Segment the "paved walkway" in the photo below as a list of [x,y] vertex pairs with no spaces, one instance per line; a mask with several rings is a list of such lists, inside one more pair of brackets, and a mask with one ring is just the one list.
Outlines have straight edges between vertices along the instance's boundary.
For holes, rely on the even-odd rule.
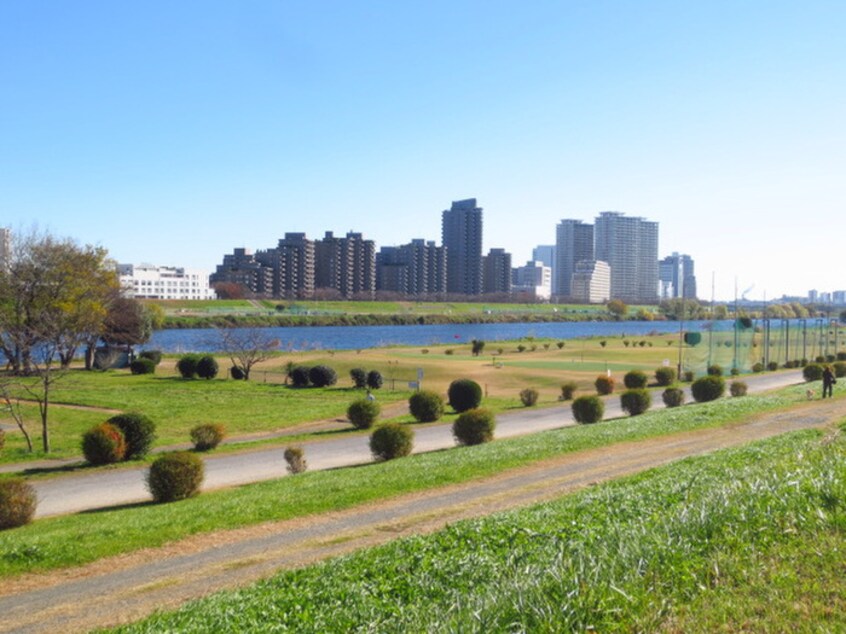
[[85,631],[139,619],[153,611],[177,607],[181,603],[221,589],[240,586],[285,568],[295,567],[406,535],[430,532],[459,520],[555,498],[593,483],[632,474],[690,456],[698,455],[801,429],[830,426],[841,421],[846,411],[846,403],[840,399],[809,402],[787,412],[769,412],[728,428],[698,430],[569,454],[480,480],[404,496],[343,511],[190,538],[164,547],[101,561],[76,569],[20,578],[0,584],[0,632],[28,633]]
[[[75,473],[33,482],[39,501],[36,518],[135,503],[151,499],[145,484],[146,467]],[[230,454],[210,455],[205,458],[206,474],[203,489],[207,490],[282,477],[287,474],[283,446],[278,446]],[[310,471],[365,464],[372,461],[368,435],[359,434],[302,443]],[[569,402],[562,405],[544,409],[522,408],[497,415],[496,438],[513,437],[574,424]],[[415,425],[414,453],[427,452],[454,446],[451,424]],[[751,392],[759,392],[801,382],[801,372],[781,372],[745,378]],[[606,419],[623,416],[618,396],[614,395],[606,401]],[[655,397],[653,407],[664,407],[660,399]]]

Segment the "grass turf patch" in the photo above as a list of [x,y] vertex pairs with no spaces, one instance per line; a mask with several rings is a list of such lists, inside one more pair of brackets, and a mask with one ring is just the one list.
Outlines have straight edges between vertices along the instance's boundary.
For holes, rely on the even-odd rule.
[[[173,613],[158,615],[118,632],[281,631],[314,632],[383,631],[470,632],[651,631],[670,626],[672,616],[720,587],[725,577],[717,564],[732,561],[739,567],[735,574],[776,552],[784,555],[845,529],[844,517],[833,510],[846,502],[846,442],[820,442],[820,433],[805,431],[704,457],[693,458],[532,508],[456,524],[434,535],[404,539],[296,571],[288,571],[244,590],[216,594]],[[759,602],[761,631],[789,631],[778,604]],[[828,615],[832,629],[841,629],[846,623],[842,613]],[[767,567],[777,574],[779,562]]]

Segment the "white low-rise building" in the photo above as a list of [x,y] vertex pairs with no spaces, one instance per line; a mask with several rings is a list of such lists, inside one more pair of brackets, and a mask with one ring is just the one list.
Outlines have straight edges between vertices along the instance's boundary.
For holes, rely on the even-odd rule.
[[539,261],[528,261],[524,266],[513,269],[512,288],[512,293],[528,293],[536,299],[547,301],[550,299],[552,290],[552,272],[551,267],[545,265]]
[[209,271],[179,267],[157,266],[150,264],[133,265],[129,264],[118,264],[118,271],[121,287],[126,295],[138,299],[189,300],[201,300],[216,299],[216,294],[209,284]]

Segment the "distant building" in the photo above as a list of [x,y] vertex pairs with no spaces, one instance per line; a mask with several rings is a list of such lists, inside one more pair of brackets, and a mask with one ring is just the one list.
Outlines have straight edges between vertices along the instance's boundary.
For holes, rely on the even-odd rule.
[[581,220],[564,219],[557,225],[556,234],[555,257],[555,284],[554,291],[556,295],[562,298],[572,298],[571,284],[572,276],[575,271],[576,263],[583,260],[594,260],[594,229],[593,225],[583,223]]
[[0,228],[0,268],[6,270],[11,265],[12,253],[12,236],[10,228]]
[[483,262],[483,292],[487,294],[500,293],[511,293],[511,266],[512,256],[503,249],[499,248],[494,248],[489,251]]
[[482,291],[483,272],[482,267],[482,208],[478,207],[475,198],[452,202],[451,208],[442,212],[442,243],[446,249],[447,263],[447,292],[469,295],[479,295]]
[[437,247],[433,241],[426,242],[421,239],[414,239],[408,244],[400,246],[390,246],[382,247],[376,257],[376,291],[384,291],[419,297],[442,294],[446,292],[446,251],[444,247]]
[[549,300],[552,293],[552,280],[551,267],[540,261],[528,261],[525,266],[514,268],[512,274],[512,294],[524,293],[537,300]]
[[631,302],[655,302],[658,297],[658,224],[638,217],[628,217],[618,212],[601,212],[595,223],[595,259],[607,262],[611,270],[611,298]]
[[696,299],[697,295],[696,286],[696,279],[694,273],[694,262],[690,256],[674,252],[673,254],[662,259],[659,263],[659,294],[661,299],[683,298],[688,299]]
[[207,271],[179,267],[157,266],[150,264],[118,264],[118,271],[121,287],[126,296],[142,299],[185,300],[206,300],[215,298],[215,294],[209,283],[209,275]]
[[211,284],[225,283],[236,284],[241,287],[250,295],[271,297],[273,290],[273,269],[260,263],[250,251],[244,248],[236,248],[232,253],[224,256],[222,264],[218,265],[215,272],[210,276]]
[[571,296],[575,302],[594,304],[599,303],[604,303],[611,299],[611,282],[612,276],[611,269],[606,262],[595,260],[583,260],[577,263],[571,279]]
[[314,241],[307,238],[305,233],[286,233],[284,238],[279,240],[276,248],[256,252],[256,259],[264,266],[271,268],[273,272],[272,294],[275,298],[298,299],[305,299],[313,297],[315,286],[315,246]]
[[838,305],[842,305],[846,304],[846,291],[839,290],[832,293],[832,297],[833,303]]
[[326,232],[324,238],[314,243],[315,262],[314,271],[314,288],[326,288],[338,290],[346,299],[362,294],[372,297],[376,287],[375,254],[375,243],[371,240],[365,240],[360,233],[347,233],[345,237],[335,237],[332,232]]
[[532,252],[532,261],[541,263],[545,266],[549,267],[551,272],[551,290],[556,288],[556,249],[555,245],[537,245]]

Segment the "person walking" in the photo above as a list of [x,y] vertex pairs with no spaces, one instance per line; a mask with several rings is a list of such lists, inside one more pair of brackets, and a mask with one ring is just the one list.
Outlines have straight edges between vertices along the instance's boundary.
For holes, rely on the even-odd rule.
[[826,364],[822,375],[823,389],[822,398],[833,396],[833,386],[836,382],[834,374],[830,366]]

